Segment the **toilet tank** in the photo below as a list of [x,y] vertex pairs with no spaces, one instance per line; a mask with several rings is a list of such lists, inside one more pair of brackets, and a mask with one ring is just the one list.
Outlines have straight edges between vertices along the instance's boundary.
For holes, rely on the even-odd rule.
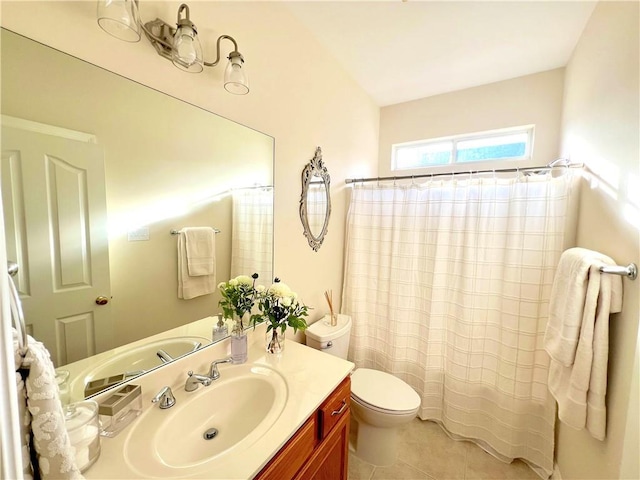
[[347,360],[349,345],[351,325],[351,316],[339,314],[336,326],[330,326],[330,316],[328,315],[311,325],[305,330],[306,338],[306,344],[311,347]]

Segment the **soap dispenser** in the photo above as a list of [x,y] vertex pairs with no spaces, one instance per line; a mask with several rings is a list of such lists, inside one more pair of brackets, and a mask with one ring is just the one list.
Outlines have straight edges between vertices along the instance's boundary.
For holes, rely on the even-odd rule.
[[226,325],[223,320],[223,315],[220,313],[217,314],[218,320],[217,325],[213,326],[212,337],[212,341],[215,342],[222,339],[226,338],[228,335],[228,330]]

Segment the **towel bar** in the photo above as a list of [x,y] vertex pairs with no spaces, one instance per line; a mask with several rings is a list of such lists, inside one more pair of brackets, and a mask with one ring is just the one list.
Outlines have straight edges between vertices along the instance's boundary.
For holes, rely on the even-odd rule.
[[[171,229],[170,232],[171,235],[177,235],[181,233],[181,231],[176,229]],[[216,234],[221,233],[221,230],[220,230],[216,228],[212,228],[212,229]]]
[[600,267],[599,272],[619,275],[626,276],[632,280],[637,279],[638,269],[635,263],[631,263],[627,266],[604,266]]

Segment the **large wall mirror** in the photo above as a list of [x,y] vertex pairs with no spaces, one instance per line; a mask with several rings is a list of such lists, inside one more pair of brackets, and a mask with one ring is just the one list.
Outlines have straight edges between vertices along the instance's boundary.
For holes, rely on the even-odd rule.
[[[29,332],[48,347],[58,367],[218,314],[218,292],[186,300],[177,298],[177,238],[170,231],[192,226],[209,226],[220,231],[216,236],[216,282],[257,271],[266,284],[273,278],[273,138],[4,29],[1,37],[2,69],[2,195],[8,258],[21,266],[15,279],[22,299]],[[187,340],[174,339],[176,345],[157,344],[178,350],[168,356],[181,354],[209,341],[211,332]],[[85,163],[76,166],[74,157]]]

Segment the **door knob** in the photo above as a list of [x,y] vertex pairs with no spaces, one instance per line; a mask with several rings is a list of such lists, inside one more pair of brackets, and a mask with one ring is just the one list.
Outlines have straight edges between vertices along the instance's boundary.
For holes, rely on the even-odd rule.
[[100,305],[104,305],[108,303],[109,301],[109,299],[107,297],[103,296],[98,296],[95,301],[96,304]]

